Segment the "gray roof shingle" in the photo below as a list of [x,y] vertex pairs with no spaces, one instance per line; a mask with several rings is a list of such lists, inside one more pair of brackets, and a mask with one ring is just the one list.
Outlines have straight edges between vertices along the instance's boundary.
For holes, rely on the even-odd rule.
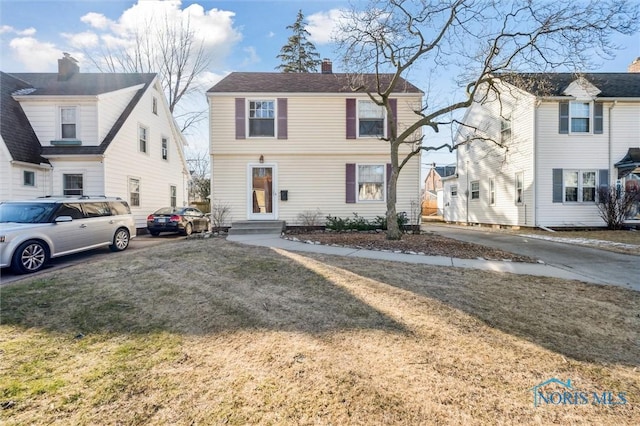
[[155,74],[149,73],[77,73],[73,75],[67,80],[58,81],[58,73],[11,73],[11,75],[29,83],[35,90],[27,95],[38,96],[57,95],[70,96],[97,95],[114,91],[142,84],[148,84],[155,78]]
[[570,73],[528,73],[506,74],[497,74],[496,76],[507,82],[525,90],[537,96],[564,96],[563,91],[574,81],[581,76],[583,77],[602,92],[596,96],[600,98],[640,98],[640,73],[631,73],[586,73],[582,74]]
[[[352,93],[348,80],[348,74],[297,73],[232,72],[208,90],[208,93],[227,93],[231,92],[248,93]],[[400,79],[396,86],[395,93],[411,93],[422,94],[423,92],[415,86],[404,79]],[[375,88],[375,74],[368,74],[364,76],[368,88]],[[381,73],[380,78],[383,85],[388,83],[393,75]]]
[[38,139],[30,123],[18,102],[13,99],[12,93],[16,91],[32,88],[30,84],[5,73],[0,71],[0,133],[13,160],[34,164],[47,163],[49,162],[41,156],[41,147]]

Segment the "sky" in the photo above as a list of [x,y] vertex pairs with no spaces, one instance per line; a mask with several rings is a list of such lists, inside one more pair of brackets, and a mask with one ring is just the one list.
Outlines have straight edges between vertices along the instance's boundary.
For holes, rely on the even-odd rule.
[[[212,1],[98,0],[69,1],[39,0],[0,0],[0,70],[7,72],[57,72],[57,59],[62,58],[62,52],[68,52],[79,61],[81,72],[96,72],[89,61],[84,58],[83,51],[100,43],[112,42],[117,43],[127,31],[140,26],[153,13],[163,9],[171,16],[178,17],[189,12],[194,27],[202,36],[212,60],[209,69],[201,76],[202,98],[198,101],[206,108],[205,91],[231,71],[273,72],[279,63],[277,56],[291,33],[286,27],[294,23],[299,9],[303,11],[310,37],[321,57],[332,59],[335,72],[340,72],[339,61],[330,37],[342,9],[349,7],[349,1],[337,0],[285,0],[279,1],[257,0]],[[622,47],[614,60],[603,62],[599,68],[589,71],[608,72],[625,72],[629,63],[640,55],[640,33],[632,36],[619,36],[615,41]],[[441,90],[457,90],[450,77],[413,73],[408,80],[426,92],[436,86]],[[208,144],[208,132],[206,122],[186,134],[192,152],[206,152]],[[452,164],[456,155],[446,152],[423,154],[422,163],[426,165],[434,162],[439,165]],[[445,132],[439,136],[442,142],[450,142],[450,135]]]

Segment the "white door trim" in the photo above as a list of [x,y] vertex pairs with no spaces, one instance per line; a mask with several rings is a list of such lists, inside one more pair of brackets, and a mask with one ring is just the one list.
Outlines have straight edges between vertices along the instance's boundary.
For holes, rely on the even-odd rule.
[[[246,192],[247,202],[246,206],[247,210],[247,220],[274,220],[278,218],[278,172],[276,163],[247,163],[247,179]],[[254,168],[271,168],[272,172],[272,192],[271,196],[272,206],[272,213],[253,213],[253,179],[252,172]]]

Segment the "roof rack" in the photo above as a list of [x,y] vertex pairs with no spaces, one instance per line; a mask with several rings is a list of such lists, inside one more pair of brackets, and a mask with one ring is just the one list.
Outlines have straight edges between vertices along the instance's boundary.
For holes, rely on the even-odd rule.
[[44,196],[40,196],[36,198],[50,198],[73,199],[87,200],[94,199],[109,199],[122,200],[122,198],[120,197],[109,197],[105,195],[83,195],[79,196],[71,195],[48,195]]

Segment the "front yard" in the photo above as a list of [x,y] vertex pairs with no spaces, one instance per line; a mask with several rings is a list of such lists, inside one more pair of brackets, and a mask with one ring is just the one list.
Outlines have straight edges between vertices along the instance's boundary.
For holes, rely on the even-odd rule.
[[[2,287],[0,302],[0,402],[3,424],[367,424],[637,424],[640,395],[640,293],[619,288],[594,286],[554,279],[296,253],[233,244],[220,239],[176,241],[53,272]],[[572,382],[572,392],[585,392],[590,404],[534,404],[533,387],[551,378]],[[610,393],[619,404],[594,404],[592,396]],[[548,395],[565,391],[556,384],[547,387]]]

